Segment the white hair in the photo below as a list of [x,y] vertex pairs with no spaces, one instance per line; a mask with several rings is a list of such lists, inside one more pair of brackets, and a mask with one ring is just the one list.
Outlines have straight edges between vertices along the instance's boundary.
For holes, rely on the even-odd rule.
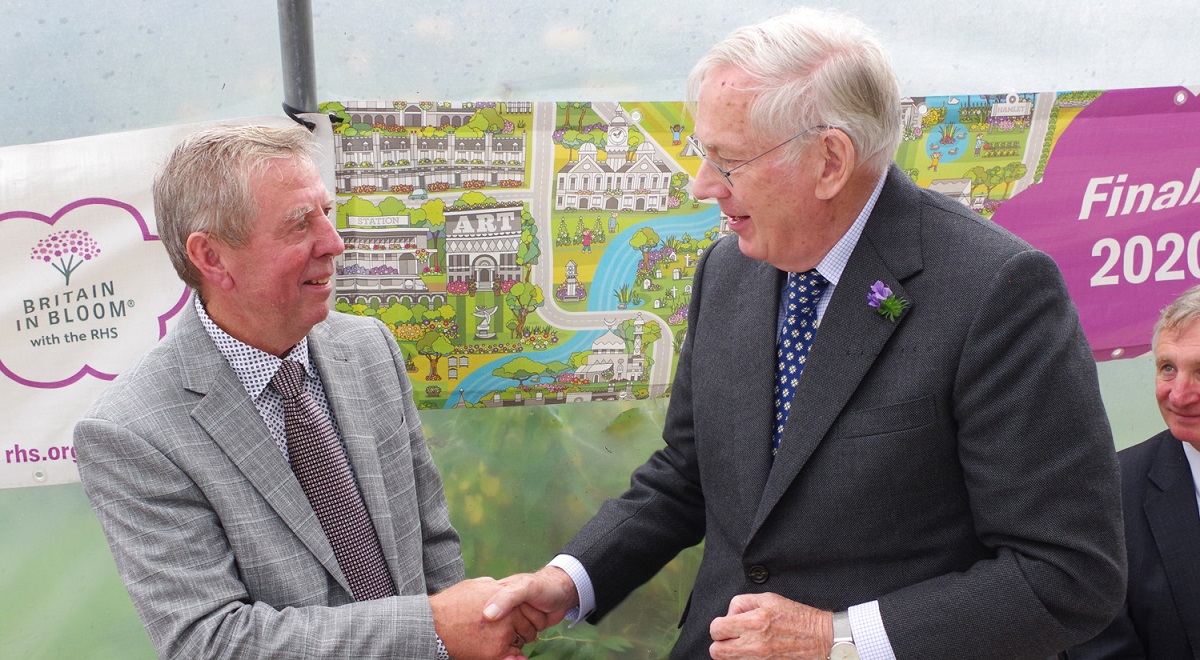
[[[749,121],[758,138],[782,141],[809,127],[822,125],[840,129],[850,137],[863,168],[881,175],[894,158],[901,138],[899,86],[890,59],[877,37],[859,20],[836,12],[799,8],[756,25],[740,28],[709,50],[692,69],[687,84],[687,97],[694,114],[700,88],[706,77],[716,69],[733,66],[747,74],[755,83],[756,97],[751,106]],[[789,150],[793,157],[799,153],[798,145]]]

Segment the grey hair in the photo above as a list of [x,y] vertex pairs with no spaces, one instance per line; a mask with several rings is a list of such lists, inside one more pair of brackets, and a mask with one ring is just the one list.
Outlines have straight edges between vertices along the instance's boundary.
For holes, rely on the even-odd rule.
[[271,161],[279,159],[292,160],[315,165],[316,144],[308,130],[299,125],[287,128],[237,125],[221,125],[195,132],[178,145],[155,177],[153,191],[157,230],[178,275],[189,287],[199,290],[201,277],[187,255],[187,237],[196,232],[206,233],[232,246],[243,246],[248,239],[258,210],[250,180]]
[[1153,331],[1152,346],[1155,351],[1162,331],[1172,331],[1187,325],[1196,320],[1200,319],[1200,284],[1188,289],[1163,309]]
[[[733,66],[754,79],[756,97],[751,106],[749,123],[758,134],[755,138],[781,141],[811,126],[838,127],[850,137],[862,167],[881,175],[894,158],[901,139],[900,91],[891,59],[874,33],[857,19],[832,11],[799,8],[756,25],[740,28],[709,50],[691,70],[687,84],[687,99],[694,116],[700,88],[706,77],[718,68]],[[789,145],[792,158],[799,154],[800,145]]]

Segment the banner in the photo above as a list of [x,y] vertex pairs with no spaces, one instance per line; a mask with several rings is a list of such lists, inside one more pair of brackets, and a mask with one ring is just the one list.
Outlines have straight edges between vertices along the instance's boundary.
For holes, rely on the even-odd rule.
[[[682,103],[395,102],[329,102],[322,107],[342,121],[333,128],[340,228],[348,248],[339,262],[338,310],[377,317],[390,326],[409,359],[409,370],[421,408],[509,406],[668,396],[670,378],[684,334],[694,266],[708,244],[727,230],[717,206],[691,196],[690,182],[703,161],[686,144],[690,131]],[[894,160],[917,184],[940,192],[1008,228],[1055,258],[1063,271],[1098,361],[1144,353],[1157,310],[1199,277],[1195,212],[1200,199],[1195,96],[1181,87],[1107,92],[1021,93],[904,98],[902,102],[903,140]]]
[[[1061,268],[1097,361],[1132,356],[1149,352],[1153,327],[1162,309],[1186,289],[1200,283],[1200,100],[1193,91],[1181,87],[1107,91],[1078,112],[1068,130],[1059,126],[1069,107],[1056,105],[1049,117],[1048,129],[1061,131],[1039,182],[998,209],[993,219],[1053,257]],[[1049,151],[1052,134],[1047,136],[1045,150]]]
[[[690,183],[703,161],[688,146],[689,120],[678,102],[394,102],[327,102],[316,119],[327,162],[325,181],[338,196],[337,226],[347,246],[337,263],[336,310],[377,317],[390,327],[405,355],[420,408],[479,408],[667,397],[684,334],[695,266],[703,251],[727,229],[717,206],[692,197]],[[903,139],[894,160],[918,185],[939,191],[1016,233],[1057,260],[1098,361],[1144,354],[1159,309],[1200,278],[1200,117],[1196,95],[1185,87],[1129,90],[910,97],[902,100]],[[9,284],[0,295],[0,390],[10,415],[0,440],[0,488],[77,480],[70,429],[103,387],[160,339],[187,297],[154,233],[149,184],[163,157],[196,125],[0,149],[0,249]],[[287,126],[285,117],[251,120]]]
[[[158,166],[182,138],[203,126],[189,125],[33,145],[0,148],[0,256],[6,284],[0,291],[0,399],[4,400],[5,422],[0,441],[0,487],[59,484],[78,481],[72,427],[106,385],[159,341],[188,297],[156,235],[150,186]],[[291,124],[286,118],[259,118],[255,123]]]

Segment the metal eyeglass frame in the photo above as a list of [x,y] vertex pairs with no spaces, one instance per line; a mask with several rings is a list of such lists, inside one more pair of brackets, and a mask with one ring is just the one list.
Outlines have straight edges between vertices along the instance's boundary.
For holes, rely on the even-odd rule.
[[818,129],[827,130],[834,127],[826,125],[815,125],[805,129],[784,141],[728,170],[723,169],[708,157],[703,145],[693,134],[686,137],[690,146],[696,149],[703,161],[716,170],[721,176],[727,187],[732,191],[734,186],[731,176],[734,172],[769,154],[808,133]]

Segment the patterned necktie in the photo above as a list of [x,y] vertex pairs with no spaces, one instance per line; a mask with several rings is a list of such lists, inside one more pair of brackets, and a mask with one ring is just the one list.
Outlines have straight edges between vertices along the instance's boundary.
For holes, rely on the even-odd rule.
[[378,538],[352,473],[349,462],[329,418],[304,390],[305,368],[294,360],[284,360],[269,385],[282,396],[289,456],[293,471],[312,507],[330,543],[337,561],[350,586],[356,602],[396,595],[396,590],[388,569]]
[[803,273],[789,273],[786,292],[785,315],[777,346],[777,367],[775,383],[775,427],[772,448],[772,458],[778,453],[795,392],[816,330],[816,317],[817,303],[828,281],[814,269]]

